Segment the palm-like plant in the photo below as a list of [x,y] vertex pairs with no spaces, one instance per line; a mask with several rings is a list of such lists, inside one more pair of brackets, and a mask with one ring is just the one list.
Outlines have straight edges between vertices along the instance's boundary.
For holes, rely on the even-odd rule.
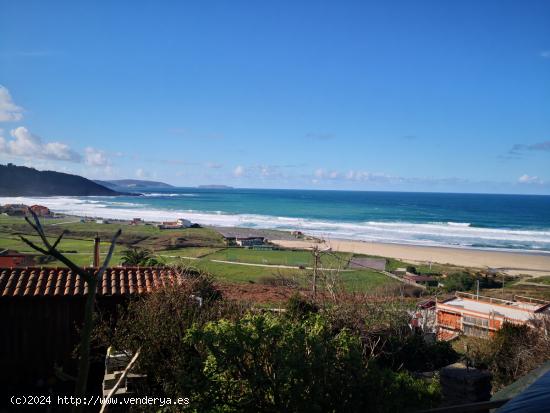
[[154,256],[151,250],[134,247],[133,248],[123,251],[121,261],[122,265],[127,266],[156,266],[160,264],[159,260]]

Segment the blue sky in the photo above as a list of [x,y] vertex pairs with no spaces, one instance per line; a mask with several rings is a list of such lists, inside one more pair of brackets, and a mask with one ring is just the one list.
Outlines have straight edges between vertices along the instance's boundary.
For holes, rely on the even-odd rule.
[[0,161],[77,173],[92,178],[141,178],[162,180],[176,185],[223,184],[245,187],[524,193],[550,193],[550,1],[357,1],[218,1],[120,1],[114,2],[0,1]]

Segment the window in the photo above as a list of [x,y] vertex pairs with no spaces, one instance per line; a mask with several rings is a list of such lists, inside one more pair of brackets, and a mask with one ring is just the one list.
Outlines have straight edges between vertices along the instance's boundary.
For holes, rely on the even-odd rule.
[[465,315],[464,317],[463,315],[463,324],[467,324],[475,326],[483,327],[488,328],[489,326],[489,321],[488,319],[475,317]]
[[464,330],[463,330],[465,335],[470,336],[483,338],[487,338],[489,335],[489,330],[485,328],[480,327],[471,325],[464,325]]

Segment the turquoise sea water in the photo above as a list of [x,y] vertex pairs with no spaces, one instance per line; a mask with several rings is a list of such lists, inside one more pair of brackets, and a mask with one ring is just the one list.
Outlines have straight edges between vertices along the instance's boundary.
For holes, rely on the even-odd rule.
[[[165,191],[153,190],[144,192],[144,196],[136,197],[129,196],[113,198],[105,197],[51,198],[33,199],[58,211],[83,215],[111,218],[126,218],[139,217],[157,221],[179,217],[184,217],[203,224],[282,229],[295,229],[322,236],[399,243],[550,252],[550,196],[466,194],[382,192],[287,190],[223,189],[172,188]],[[16,200],[5,198],[1,202],[12,202]],[[19,201],[31,200],[19,197]]]

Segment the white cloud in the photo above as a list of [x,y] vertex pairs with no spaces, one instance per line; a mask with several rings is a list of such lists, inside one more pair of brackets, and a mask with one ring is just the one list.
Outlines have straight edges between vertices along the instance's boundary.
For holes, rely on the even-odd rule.
[[223,164],[214,162],[208,162],[204,165],[208,168],[213,169],[219,169],[223,167]]
[[328,171],[322,168],[319,168],[315,170],[313,174],[314,174],[315,178],[320,179],[329,179],[333,180],[341,178],[341,176],[340,172],[332,170],[333,171]]
[[104,151],[99,150],[92,147],[87,147],[85,150],[85,161],[86,165],[93,166],[110,166],[110,160]]
[[320,168],[319,168],[314,171],[315,178],[323,178],[325,177],[325,173],[324,169]]
[[23,109],[15,104],[12,99],[11,95],[8,89],[0,84],[0,122],[9,122],[20,121],[23,117]]
[[26,127],[19,127],[10,131],[10,135],[14,139],[8,140],[0,137],[0,150],[4,153],[14,156],[26,158],[43,159],[67,161],[76,162],[80,162],[82,158],[81,155],[72,150],[68,145],[60,142],[48,142],[44,143],[40,137],[32,134]]
[[545,182],[537,176],[532,176],[525,174],[518,178],[518,182],[524,184],[542,184]]
[[243,176],[245,172],[245,168],[243,166],[239,165],[233,171],[234,176],[239,177]]

